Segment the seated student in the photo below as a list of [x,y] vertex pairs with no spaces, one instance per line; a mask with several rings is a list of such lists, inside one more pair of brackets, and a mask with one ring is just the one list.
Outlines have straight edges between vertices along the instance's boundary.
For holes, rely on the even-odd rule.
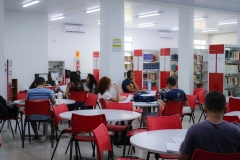
[[[72,72],[70,76],[70,82],[67,84],[66,91],[63,95],[64,97],[68,97],[69,93],[73,92],[71,91],[79,92],[83,92],[84,90],[84,88],[80,79],[80,77],[76,72]],[[81,107],[81,109],[85,109],[85,105],[84,102],[76,102],[76,103],[68,105],[69,112],[70,111],[75,109],[79,109],[77,108]]]
[[188,130],[184,140],[180,148],[179,160],[190,160],[195,150],[198,149],[210,152],[219,153],[233,153],[240,152],[240,129],[235,125],[227,122],[223,120],[224,113],[226,104],[226,100],[225,96],[221,93],[216,91],[212,91],[207,94],[205,101],[205,105],[204,110],[206,114],[207,118],[206,120],[200,123],[192,125]]
[[[56,102],[53,97],[51,90],[45,88],[45,83],[46,85],[45,79],[41,77],[39,77],[35,80],[35,84],[36,88],[29,89],[27,92],[26,99],[29,100],[39,101],[44,100],[51,100],[49,101],[53,104],[57,103]],[[31,125],[35,135],[33,139],[35,141],[39,141],[40,139],[38,135],[37,128],[37,126],[36,122],[31,122]],[[52,119],[53,117],[53,111],[52,113]]]
[[97,82],[95,78],[92,74],[89,73],[87,77],[86,78],[87,85],[89,90],[89,93],[97,94]]
[[185,92],[182,90],[177,88],[177,81],[172,77],[168,77],[166,80],[167,87],[170,91],[166,93],[163,100],[159,100],[160,106],[166,106],[166,102],[167,104],[168,100],[173,100],[171,101],[177,102],[184,101],[184,106],[188,106],[188,103]]
[[136,83],[135,84],[134,78],[134,74],[133,70],[129,70],[127,73],[127,79],[125,79],[122,83],[122,89],[124,93],[130,93],[135,92],[146,91],[146,89],[142,90],[141,91]]
[[[105,76],[106,77],[102,77],[99,82],[98,85],[98,98],[101,99],[101,98],[105,99],[106,103],[108,103],[108,101],[119,102],[119,96],[118,85],[114,83],[112,86],[111,79]],[[112,97],[112,96],[109,92],[109,91],[113,85],[114,89],[115,87],[116,93],[116,98]]]

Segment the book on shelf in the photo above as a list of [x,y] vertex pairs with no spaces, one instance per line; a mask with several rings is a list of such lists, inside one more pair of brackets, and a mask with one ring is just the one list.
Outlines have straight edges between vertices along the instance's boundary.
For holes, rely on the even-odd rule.
[[151,62],[156,61],[156,55],[154,54],[148,53],[150,54],[143,54],[143,61],[146,62]]
[[202,75],[200,74],[195,74],[194,77],[194,82],[197,81],[201,81],[202,79]]
[[171,64],[171,71],[175,72],[178,71],[178,65],[176,64]]
[[156,73],[143,73],[143,80],[147,80],[156,81]]
[[234,87],[239,85],[239,78],[235,77],[225,77],[225,86],[230,87]]
[[225,65],[225,70],[227,75],[228,74],[239,73],[239,65]]
[[203,60],[203,55],[197,54],[196,55],[195,53],[194,58],[195,63],[197,61],[198,62],[202,62]]
[[238,61],[240,60],[240,52],[235,51],[231,50],[225,50],[225,59],[231,61],[235,60]]
[[194,70],[202,70],[202,65],[200,64],[194,64]]
[[171,57],[172,61],[178,61],[178,54],[171,54]]
[[124,56],[124,61],[127,62],[132,62],[133,60],[133,56]]
[[143,63],[143,69],[146,69],[144,70],[149,69],[159,69],[160,63],[158,62],[154,62],[156,63]]

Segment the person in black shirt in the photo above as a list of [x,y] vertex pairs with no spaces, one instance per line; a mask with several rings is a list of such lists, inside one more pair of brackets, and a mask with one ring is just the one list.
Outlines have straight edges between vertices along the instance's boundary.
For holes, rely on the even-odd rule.
[[89,73],[87,77],[86,78],[87,85],[90,93],[97,94],[98,93],[97,90],[97,82],[95,78],[92,74]]

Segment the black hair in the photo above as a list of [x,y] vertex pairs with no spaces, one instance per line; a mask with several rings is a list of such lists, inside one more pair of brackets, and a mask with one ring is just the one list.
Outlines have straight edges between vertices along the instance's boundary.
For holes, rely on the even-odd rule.
[[36,84],[35,79],[29,87],[29,89],[37,88],[36,87],[36,86],[35,82]]
[[205,105],[210,112],[218,113],[222,113],[224,110],[226,106],[226,100],[225,95],[220,92],[216,91],[213,91],[209,92],[206,96],[205,101]]
[[166,80],[166,84],[170,84],[171,86],[175,86],[177,83],[176,79],[172,77],[168,77]]
[[132,72],[133,74],[133,70],[128,70],[127,74],[127,78],[130,78],[131,74]]
[[79,74],[78,74],[75,72],[71,72],[70,78],[70,82],[73,82],[75,88],[78,88],[78,84],[80,84],[83,88],[82,82],[81,82]]
[[88,76],[90,80],[88,83],[88,88],[92,90],[93,86],[94,83],[95,85],[95,90],[97,87],[97,82],[95,78],[92,74],[89,73]]
[[35,82],[36,86],[41,85],[43,85],[45,83],[45,79],[43,77],[39,77],[35,79]]

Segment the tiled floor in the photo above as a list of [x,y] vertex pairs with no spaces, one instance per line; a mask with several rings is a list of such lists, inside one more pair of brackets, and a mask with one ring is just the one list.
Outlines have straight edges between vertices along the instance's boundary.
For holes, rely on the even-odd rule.
[[[3,144],[1,148],[0,149],[0,160],[40,160],[38,159],[45,160],[50,160],[53,152],[53,148],[51,148],[51,144],[49,141],[39,142],[30,142],[26,139],[24,148],[22,148],[22,141],[21,143],[19,132],[15,133],[15,137],[13,140],[12,134],[10,129],[7,129],[7,123],[3,126],[3,130],[1,134],[3,140]],[[68,160],[69,158],[69,151],[66,155],[64,154],[67,147],[69,141],[69,137],[63,137],[65,138],[61,138],[60,142],[54,157],[55,160]],[[92,151],[90,143],[80,142],[79,141],[81,152],[83,159],[88,160],[95,159],[97,158],[91,158]],[[146,152],[138,149],[136,149],[136,153],[133,155],[135,155],[144,159],[146,159]],[[188,128],[194,123],[189,123],[189,117],[185,117],[183,120],[183,128]],[[118,157],[122,155],[122,148],[117,148],[114,146],[115,157]],[[198,107],[195,111],[195,117],[196,115],[195,121],[198,121],[201,112],[200,111]],[[133,128],[138,128],[140,123],[136,119],[133,123]],[[63,123],[63,127],[67,126],[67,123]],[[40,127],[39,134],[40,132],[41,134],[42,130]],[[15,122],[13,120],[13,126],[15,126]],[[150,159],[154,159],[153,155]],[[55,141],[54,146],[56,143]]]

